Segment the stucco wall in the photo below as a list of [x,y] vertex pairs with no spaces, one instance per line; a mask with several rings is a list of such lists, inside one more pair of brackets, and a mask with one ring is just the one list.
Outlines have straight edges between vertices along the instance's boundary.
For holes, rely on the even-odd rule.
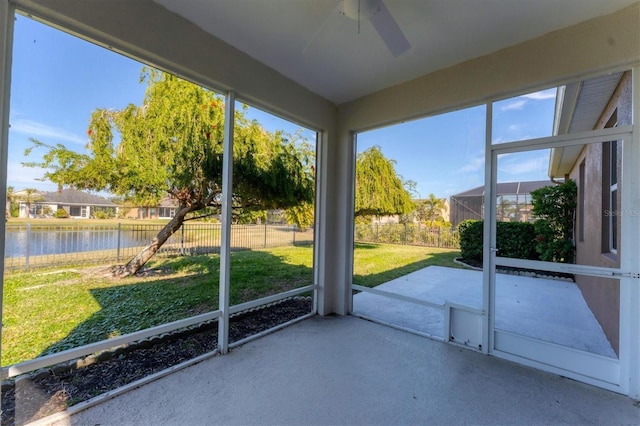
[[[603,171],[603,144],[592,144],[585,147],[576,162],[569,177],[578,184],[579,194],[584,193],[584,199],[579,199],[577,217],[585,217],[582,224],[578,219],[576,245],[576,260],[578,264],[585,265],[619,268],[621,251],[616,254],[607,252],[603,249],[603,224],[608,218],[603,208]],[[582,276],[578,275],[576,281],[587,303],[602,327],[614,350],[618,353],[619,349],[620,293],[619,280]],[[632,94],[631,73],[625,73],[608,104],[594,128],[601,129],[606,127],[613,114],[617,115],[618,126],[630,125],[632,120]],[[617,150],[618,168],[618,191],[622,194],[623,188],[620,173],[622,169],[622,144],[618,144]],[[584,181],[581,182],[579,168],[584,163]],[[618,205],[609,209],[620,211],[620,197],[618,197]],[[618,247],[620,247],[620,221],[618,221]]]

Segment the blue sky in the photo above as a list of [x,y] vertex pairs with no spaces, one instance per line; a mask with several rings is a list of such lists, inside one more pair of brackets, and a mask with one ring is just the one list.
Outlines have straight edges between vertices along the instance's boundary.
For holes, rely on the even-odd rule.
[[[42,176],[42,170],[22,167],[21,163],[27,161],[40,161],[43,150],[34,150],[29,157],[24,157],[24,150],[31,145],[28,138],[36,138],[48,144],[61,143],[69,148],[82,152],[88,140],[87,130],[91,113],[97,108],[121,109],[130,103],[139,104],[143,101],[145,85],[138,82],[143,64],[87,42],[22,16],[18,16],[15,25],[12,71],[12,87],[10,111],[8,185],[15,189],[32,188],[53,191],[57,188],[55,184],[34,179]],[[283,130],[292,134],[302,127],[251,107],[246,115],[251,119],[256,118],[268,131]],[[304,128],[303,136],[314,142],[316,133]]]
[[[8,185],[18,189],[30,187],[52,191],[57,187],[53,184],[35,180],[42,171],[22,167],[20,162],[40,160],[41,151],[35,150],[30,157],[24,157],[24,151],[29,145],[30,136],[49,144],[59,143],[82,152],[87,141],[87,129],[91,112],[97,108],[124,108],[128,103],[141,104],[145,85],[138,83],[142,64],[19,15],[15,23],[9,141]],[[386,156],[396,162],[396,170],[403,178],[416,181],[419,194],[425,198],[430,193],[445,197],[483,184],[484,168],[485,106],[480,106],[358,134],[358,152],[378,144]],[[547,136],[551,133],[555,95],[554,89],[494,103],[493,143]],[[519,181],[545,179],[548,151],[504,156],[499,161],[499,181]],[[274,131],[278,129],[293,133],[301,127],[251,107],[247,115],[258,120],[267,130]],[[313,141],[315,134],[305,129],[304,136]]]
[[[386,157],[395,160],[396,172],[404,178],[415,181],[420,197],[426,197],[431,193],[439,197],[446,197],[484,184],[485,136],[485,106],[481,105],[449,113],[417,120],[358,134],[358,153],[374,145],[380,146]],[[556,89],[543,91],[495,102],[493,107],[492,142],[496,144],[541,137],[550,136],[552,129]],[[547,179],[548,150],[500,156],[498,162],[498,182],[509,182]]]

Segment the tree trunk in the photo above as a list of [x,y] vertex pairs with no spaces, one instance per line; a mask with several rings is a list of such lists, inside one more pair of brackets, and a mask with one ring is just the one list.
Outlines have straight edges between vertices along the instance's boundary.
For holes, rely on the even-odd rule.
[[125,265],[118,267],[113,275],[121,278],[134,275],[152,258],[161,247],[183,224],[187,214],[200,209],[200,206],[186,206],[178,208],[174,217],[161,229],[153,240]]

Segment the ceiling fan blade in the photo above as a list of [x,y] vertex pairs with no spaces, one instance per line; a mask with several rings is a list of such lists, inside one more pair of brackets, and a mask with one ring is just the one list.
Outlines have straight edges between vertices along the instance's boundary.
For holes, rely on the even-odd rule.
[[409,42],[404,35],[382,0],[380,0],[376,11],[369,18],[372,24],[394,57],[398,57],[410,48]]
[[302,51],[304,55],[310,47],[315,41],[321,33],[329,27],[330,19],[333,15],[337,15],[341,9],[341,2],[335,1],[337,3],[334,7],[333,5],[332,8],[323,20],[321,25],[317,29],[307,43]]

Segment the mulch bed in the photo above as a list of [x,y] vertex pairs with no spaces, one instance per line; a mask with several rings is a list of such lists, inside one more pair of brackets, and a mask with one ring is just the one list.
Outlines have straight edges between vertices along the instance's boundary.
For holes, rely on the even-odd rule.
[[[206,353],[214,351],[217,346],[218,322],[214,321],[199,326],[146,341],[99,355],[84,363],[89,365],[81,366],[82,360],[73,366],[67,363],[42,370],[8,381],[3,382],[1,400],[2,415],[1,420],[2,425],[21,425],[64,410],[68,407]],[[302,316],[311,312],[312,302],[310,298],[293,298],[235,315],[230,319],[230,342],[236,342],[245,338]]]
[[[562,279],[568,281],[575,281],[574,275],[569,273],[555,272],[512,267],[498,266],[495,272],[506,274],[527,276],[540,278],[555,279]],[[480,261],[472,259],[457,258],[456,261],[472,267],[482,269],[484,264]]]

